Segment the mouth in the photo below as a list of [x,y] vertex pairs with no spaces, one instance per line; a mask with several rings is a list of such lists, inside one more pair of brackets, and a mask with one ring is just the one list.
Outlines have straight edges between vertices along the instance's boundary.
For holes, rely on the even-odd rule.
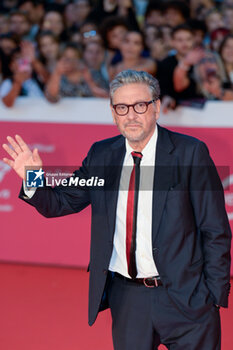
[[133,128],[137,128],[142,126],[139,124],[128,124],[124,127]]

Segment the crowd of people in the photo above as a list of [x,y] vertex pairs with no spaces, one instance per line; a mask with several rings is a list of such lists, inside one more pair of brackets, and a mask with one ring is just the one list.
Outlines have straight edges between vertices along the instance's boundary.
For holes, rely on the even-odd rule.
[[2,0],[0,4],[0,98],[5,106],[13,107],[18,96],[43,96],[52,103],[57,103],[62,97],[109,97],[109,83],[117,73],[125,69],[145,70],[159,80],[164,113],[180,104],[201,108],[207,100],[233,100],[233,0],[191,0],[187,1],[143,0],[28,0]]

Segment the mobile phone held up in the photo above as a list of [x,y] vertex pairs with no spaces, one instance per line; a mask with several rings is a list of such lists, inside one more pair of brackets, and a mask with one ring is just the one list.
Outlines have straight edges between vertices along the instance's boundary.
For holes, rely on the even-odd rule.
[[31,72],[31,65],[28,59],[23,58],[19,58],[21,59],[18,59],[18,63],[19,71],[22,72]]

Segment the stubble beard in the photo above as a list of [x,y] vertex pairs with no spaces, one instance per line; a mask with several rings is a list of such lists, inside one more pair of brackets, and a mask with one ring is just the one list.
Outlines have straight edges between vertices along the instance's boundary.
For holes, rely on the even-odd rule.
[[140,129],[137,130],[135,134],[133,131],[127,130],[127,126],[125,126],[124,130],[121,130],[122,135],[130,142],[140,142],[144,140],[145,136],[146,136],[144,131],[140,124],[138,124],[138,125]]

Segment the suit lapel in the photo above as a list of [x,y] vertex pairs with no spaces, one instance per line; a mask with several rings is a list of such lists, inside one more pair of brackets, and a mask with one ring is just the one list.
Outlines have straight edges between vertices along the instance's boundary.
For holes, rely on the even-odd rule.
[[175,156],[171,154],[171,153],[174,148],[174,146],[170,138],[168,131],[158,125],[158,137],[156,149],[155,164],[154,187],[153,195],[152,214],[152,241],[154,245],[158,231],[161,218],[164,208],[166,200],[167,193],[174,183],[175,179],[174,177],[174,173],[176,158]]
[[107,187],[105,193],[106,204],[108,216],[109,226],[109,230],[112,241],[114,235],[116,215],[117,203],[119,189],[121,173],[122,168],[125,154],[126,150],[125,145],[125,137],[120,137],[111,147],[110,151],[105,158],[105,178],[107,181]]

